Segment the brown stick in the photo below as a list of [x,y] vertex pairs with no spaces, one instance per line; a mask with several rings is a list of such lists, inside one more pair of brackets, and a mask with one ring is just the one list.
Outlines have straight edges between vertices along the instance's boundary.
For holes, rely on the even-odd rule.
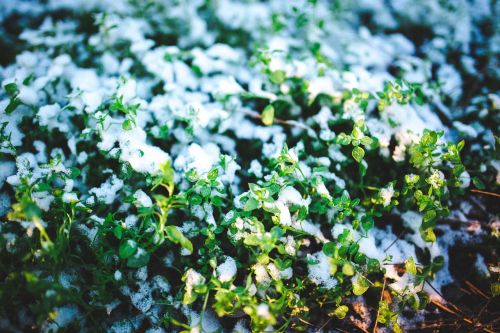
[[[491,333],[495,333],[495,332],[485,327],[484,326],[483,324],[479,323],[480,322],[475,323],[470,319],[465,317],[461,317],[461,320],[470,325],[474,327],[483,329],[486,332]],[[430,302],[439,308],[455,316],[460,317],[460,315],[455,312],[444,305],[434,300]]]
[[486,303],[481,309],[480,312],[479,312],[474,320],[475,323],[479,323],[480,321],[480,319],[483,313],[487,308],[489,305],[491,301],[491,299],[489,299]]
[[465,280],[465,284],[474,292],[479,295],[488,300],[489,299],[488,295],[487,295],[482,291],[470,282],[471,281]]
[[331,317],[321,326],[320,326],[316,332],[316,333],[320,333],[325,326],[334,318],[332,317]]
[[492,192],[484,191],[476,189],[471,189],[470,191],[474,193],[478,193],[491,196],[500,198],[500,194]]

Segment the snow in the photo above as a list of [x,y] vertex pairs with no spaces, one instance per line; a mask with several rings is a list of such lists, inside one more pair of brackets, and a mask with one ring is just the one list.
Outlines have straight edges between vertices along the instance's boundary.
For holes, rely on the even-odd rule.
[[143,173],[156,174],[159,172],[161,165],[168,162],[170,158],[169,154],[165,152],[157,146],[153,146],[147,143],[146,133],[143,129],[136,127],[129,131],[123,130],[120,124],[114,124],[101,133],[102,141],[97,145],[101,149],[107,151],[111,150],[115,142],[118,142],[120,147],[120,160],[128,162],[135,171]]
[[310,95],[310,100],[311,100],[315,99],[317,95],[321,94],[334,95],[339,94],[339,92],[338,91],[334,89],[335,85],[330,77],[318,77],[310,81],[308,87],[308,91]]
[[1,192],[0,195],[0,217],[2,217],[6,214],[7,214],[11,207],[11,201],[9,196],[7,193]]
[[71,81],[71,85],[73,89],[79,89],[83,91],[93,91],[99,89],[99,78],[95,70],[91,69],[76,69],[73,73]]
[[246,324],[245,324],[244,320],[238,320],[238,321],[234,327],[233,330],[234,333],[250,333],[250,332],[247,328]]
[[285,252],[288,254],[292,256],[295,256],[296,254],[296,243],[294,237],[290,235],[288,235],[285,239],[284,236],[281,240],[284,244],[285,242]]
[[422,215],[416,212],[412,211],[409,211],[405,212],[401,215],[404,225],[408,227],[415,232],[418,232],[420,226],[422,222]]
[[[155,192],[148,187],[152,178],[160,174],[162,165],[170,161],[175,171],[176,191],[183,192],[191,186],[184,173],[194,169],[203,183],[208,172],[216,167],[220,174],[210,196],[218,195],[235,206],[216,208],[207,202],[185,208],[181,220],[168,220],[190,238],[206,227],[219,227],[222,216],[229,226],[230,241],[238,246],[250,233],[262,237],[270,235],[256,227],[250,218],[240,216],[238,200],[247,182],[275,181],[282,188],[266,206],[278,211],[269,223],[279,223],[287,233],[278,241],[289,257],[304,256],[329,240],[322,231],[337,213],[335,209],[300,220],[295,208],[308,209],[315,192],[326,201],[338,196],[340,189],[350,193],[354,181],[344,169],[353,161],[348,151],[334,143],[338,125],[364,118],[371,137],[378,138],[380,158],[396,166],[406,166],[411,145],[418,141],[424,128],[446,131],[447,139],[473,141],[472,152],[491,150],[495,143],[494,131],[484,123],[500,108],[500,97],[485,87],[479,96],[469,96],[467,74],[482,79],[481,65],[469,48],[484,44],[487,51],[497,50],[496,39],[481,35],[476,22],[486,22],[495,10],[487,0],[459,1],[450,10],[437,1],[365,1],[350,6],[347,17],[331,20],[328,2],[294,4],[298,12],[285,2],[233,1],[195,2],[167,7],[161,1],[140,15],[131,1],[105,0],[46,1],[41,4],[13,0],[0,5],[0,17],[47,17],[35,28],[18,32],[28,50],[16,55],[15,62],[0,68],[2,85],[14,81],[20,89],[19,98],[22,102],[12,114],[4,113],[10,98],[1,91],[0,116],[16,152],[2,145],[0,164],[0,217],[5,215],[16,201],[13,194],[29,185],[31,198],[45,213],[42,224],[49,225],[60,194],[65,209],[74,204],[79,210],[95,210],[74,226],[96,247],[104,220],[101,216],[114,212],[130,232],[137,231],[141,220],[136,208],[153,207]],[[390,213],[400,215],[406,232],[400,237],[388,226],[377,226],[365,236],[344,221],[332,227],[333,238],[349,228],[351,241],[359,242],[361,252],[384,263],[388,276],[396,280],[389,287],[397,291],[416,288],[410,274],[399,276],[391,263],[445,256],[445,267],[432,283],[439,290],[454,279],[449,270],[451,243],[473,239],[461,233],[438,225],[444,235],[434,244],[424,242],[419,232],[423,214],[398,206]],[[131,283],[123,288],[123,303],[113,315],[111,331],[131,331],[151,327],[150,332],[157,331],[163,314],[157,298],[181,308],[174,296],[183,287],[158,275],[151,279],[146,267],[127,273],[113,256],[109,260],[115,281]],[[235,252],[224,246],[216,256],[222,260],[213,276],[231,286],[236,277],[254,276],[249,293],[264,301],[269,285],[302,274],[295,266],[279,271],[276,262],[249,264],[234,256]],[[385,81],[394,81],[393,72],[412,82],[419,82],[431,105],[393,104],[380,113],[374,110],[376,101],[371,100],[365,112],[353,98],[344,101],[343,90],[355,88],[372,93],[383,88]],[[186,294],[193,293],[193,287],[206,281],[196,252],[181,249],[182,258],[176,258],[173,249],[162,254],[167,266],[186,272]],[[311,186],[301,187],[293,179],[276,175],[273,162],[286,143],[298,146],[289,150],[289,157],[300,166]],[[308,256],[320,263],[308,266],[308,276],[319,287],[331,289],[339,282],[330,274],[332,262],[320,251]],[[277,116],[292,119],[291,126],[280,123],[265,127],[252,117],[268,102],[287,103],[291,107]],[[140,104],[132,130],[122,129],[125,114],[108,111],[108,103],[121,96],[124,103]],[[325,100],[308,107],[317,114],[302,114],[302,104],[289,96],[302,79],[309,103],[322,93]],[[220,328],[212,311],[199,327],[200,314],[190,310],[188,318],[194,333]],[[401,24],[429,28],[431,37],[418,45],[400,33]],[[383,207],[389,207],[401,185],[400,179],[372,193]],[[80,15],[99,12],[108,14],[96,16],[96,29],[89,33],[80,30]],[[480,162],[479,171],[500,181],[500,161]],[[436,169],[426,181],[435,190],[445,187],[445,175]],[[269,84],[266,71],[283,70],[288,78],[284,84]],[[465,220],[475,207],[462,201],[452,217]],[[131,303],[141,314],[120,322],[121,308],[130,308]],[[65,174],[75,165],[83,173],[75,179],[58,179],[57,172]],[[296,32],[295,15],[301,13],[314,19]],[[471,187],[471,169],[459,175],[461,189]],[[369,14],[374,26],[369,29],[354,19],[361,13]],[[480,274],[489,275],[484,257],[478,254],[475,266]],[[36,191],[35,184],[49,180],[57,191]],[[7,251],[15,250],[17,236],[5,234]],[[22,233],[33,234],[34,224],[22,221]],[[449,47],[460,51],[460,57],[449,64]],[[254,60],[261,50],[270,59],[267,65]],[[63,161],[55,167],[43,166],[59,154]],[[262,318],[271,315],[264,302],[257,309]],[[234,328],[246,332],[249,323],[242,318]],[[53,11],[79,13],[62,20]],[[274,20],[287,22],[285,28],[274,32]],[[248,92],[262,100],[254,103],[243,98]],[[175,34],[171,42],[157,40],[157,36]],[[310,46],[317,41],[321,47],[315,55]],[[207,15],[225,28],[209,25]],[[71,318],[71,306],[61,311]],[[473,97],[470,107],[461,103]],[[192,266],[175,267],[192,260]],[[68,322],[60,315],[61,326]],[[445,117],[437,117],[437,108]]]
[[203,146],[203,147],[198,144],[194,143],[187,148],[186,155],[180,154],[177,158],[174,163],[174,167],[177,169],[181,169],[186,170],[194,169],[200,174],[204,174],[208,172],[218,161],[220,152],[219,148],[213,143],[209,143]]
[[317,264],[308,264],[308,271],[309,269],[308,277],[314,284],[319,285],[327,289],[333,289],[339,282],[330,274],[332,265],[329,261],[329,257],[328,257],[321,251],[311,254],[307,254],[309,259],[319,261]]
[[205,283],[205,278],[200,274],[193,269],[189,268],[186,273],[185,276],[186,296],[187,294],[189,298],[192,293],[195,286]]
[[17,97],[24,103],[29,105],[33,105],[37,104],[39,99],[37,91],[34,88],[22,85],[19,89],[19,94]]
[[120,85],[117,91],[117,96],[118,96],[122,97],[122,102],[125,103],[129,103],[136,96],[137,84],[135,80],[133,79],[129,79],[124,82],[124,83],[120,84]]
[[394,195],[394,189],[392,184],[389,185],[389,186],[380,190],[380,195],[383,201],[383,206],[385,207],[389,206]]
[[289,209],[288,210],[288,205],[294,205],[303,206],[307,207],[309,203],[308,200],[303,199],[301,195],[295,188],[289,186],[283,188],[279,193],[277,201],[275,203],[276,207],[280,210],[280,224],[288,226],[292,224],[292,220]]
[[466,170],[459,175],[460,187],[463,188],[467,188],[470,186],[471,182],[471,177],[470,175]]
[[258,263],[253,266],[253,268],[256,282],[257,282],[264,285],[268,284],[272,281],[267,271],[265,266],[259,263]]
[[256,309],[256,314],[260,317],[265,319],[269,319],[272,317],[270,313],[268,304],[264,303],[262,303],[258,305]]
[[134,193],[134,198],[136,201],[139,207],[151,207],[153,204],[151,199],[145,192],[140,189]]
[[455,68],[450,65],[445,64],[440,67],[437,74],[441,84],[440,87],[443,92],[454,99],[458,99],[462,93],[462,80],[460,75],[455,69]]
[[269,274],[273,280],[285,280],[290,279],[293,275],[293,271],[291,267],[289,267],[283,270],[279,270],[275,264],[270,262],[267,266],[267,270]]
[[50,206],[51,204],[54,200],[55,199],[53,195],[49,194],[49,192],[45,191],[41,192],[33,192],[31,195],[32,200],[35,202],[38,207],[44,211],[49,211]]
[[206,54],[208,57],[221,59],[230,62],[238,62],[240,59],[240,52],[226,44],[225,44],[218,43],[211,46],[207,49]]
[[286,205],[279,201],[278,200],[275,204],[279,211],[280,224],[284,225],[285,226],[290,226],[292,222],[292,220],[289,209],[288,208]]
[[231,257],[226,257],[225,261],[217,267],[216,272],[217,270],[217,276],[219,280],[220,281],[224,283],[225,282],[231,281],[235,276],[237,272],[237,269],[235,260]]
[[465,137],[473,138],[477,138],[479,134],[477,130],[473,127],[471,126],[458,121],[454,121],[453,124],[454,128],[456,128],[460,133],[465,135]]
[[475,267],[478,273],[483,276],[489,278],[491,274],[489,270],[487,265],[486,265],[484,257],[480,254],[477,254],[475,263]]
[[71,193],[65,192],[62,197],[63,202],[68,203],[77,202],[79,201],[78,197],[76,193]]
[[317,185],[316,189],[319,195],[320,194],[322,196],[328,198],[326,199],[331,199],[331,196],[328,190],[323,182],[322,182]]
[[148,283],[142,282],[137,282],[138,291],[134,292],[127,286],[122,287],[121,290],[124,295],[129,297],[132,304],[136,309],[143,313],[147,313],[151,308],[153,304],[152,290]]
[[[56,103],[57,104],[46,105],[41,107],[38,112],[39,122],[41,126],[46,126],[50,129],[58,128],[60,123],[57,121],[57,117],[61,110],[60,106]],[[67,124],[62,123],[62,131],[67,133]]]
[[15,174],[16,167],[15,163],[10,161],[0,160],[0,189],[2,188],[7,178]]
[[83,164],[87,161],[88,157],[88,154],[85,152],[80,152],[77,157],[77,161],[79,164]]
[[237,83],[234,77],[230,76],[218,76],[211,78],[211,80],[205,80],[202,84],[202,88],[201,86],[202,91],[215,93],[216,94],[227,95],[231,95],[241,93],[245,90]]
[[57,316],[53,320],[53,322],[45,322],[42,327],[42,332],[49,332],[56,331],[61,328],[67,327],[71,323],[77,319],[81,315],[79,310],[76,305],[67,305],[69,306],[57,307],[54,310]]
[[215,333],[220,331],[221,327],[219,322],[216,316],[213,311],[208,311],[204,312],[202,319],[198,313],[193,311],[187,310],[188,313],[189,323],[191,327],[190,333]]
[[274,263],[269,263],[267,266],[267,270],[269,273],[269,274],[273,280],[281,280],[281,273]]
[[433,188],[437,190],[441,188],[444,185],[445,181],[445,177],[443,173],[439,170],[434,170],[427,180],[427,181]]
[[157,275],[155,276],[154,276],[152,280],[153,284],[154,287],[159,290],[163,293],[167,293],[169,292],[171,288],[170,284],[166,278],[163,276]]
[[292,223],[292,227],[296,229],[307,233],[315,237],[321,242],[327,242],[327,239],[326,239],[318,226],[308,221],[295,221]]
[[109,331],[113,333],[131,333],[134,331],[134,327],[132,323],[128,320],[123,320],[116,322],[110,327]]
[[147,279],[148,275],[148,271],[146,266],[140,267],[142,268],[137,269],[134,275],[134,276],[137,280],[141,280],[144,281]]
[[116,199],[117,192],[121,190],[124,184],[123,180],[120,179],[114,175],[108,179],[105,183],[101,184],[101,186],[97,188],[92,188],[88,193],[96,196],[97,200],[109,205]]

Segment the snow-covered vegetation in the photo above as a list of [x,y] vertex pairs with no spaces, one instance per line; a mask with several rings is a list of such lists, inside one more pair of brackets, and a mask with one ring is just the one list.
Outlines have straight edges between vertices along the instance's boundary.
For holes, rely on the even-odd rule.
[[[496,330],[486,320],[500,290],[497,252],[500,223],[498,219],[500,174],[499,145],[499,2],[484,0],[365,0],[353,1],[105,0],[0,1],[0,139],[0,330],[58,332],[196,332],[329,331],[340,328],[350,331],[404,331],[418,328],[437,310],[455,312],[458,328]],[[489,300],[477,319],[447,303],[446,288],[460,285],[466,277],[479,282],[478,290]]]

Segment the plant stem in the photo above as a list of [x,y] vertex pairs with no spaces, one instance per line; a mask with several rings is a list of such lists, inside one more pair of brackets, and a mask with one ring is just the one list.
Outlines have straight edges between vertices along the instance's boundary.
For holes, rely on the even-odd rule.
[[384,278],[383,287],[382,289],[379,301],[379,305],[377,311],[376,317],[375,318],[375,322],[373,330],[373,333],[376,333],[377,328],[378,324],[378,317],[380,309],[380,303],[382,302],[385,289],[386,285],[386,281],[387,279],[385,275]]

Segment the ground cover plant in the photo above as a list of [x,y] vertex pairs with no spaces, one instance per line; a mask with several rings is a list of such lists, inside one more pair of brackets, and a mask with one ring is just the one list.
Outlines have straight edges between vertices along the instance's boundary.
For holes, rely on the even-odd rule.
[[4,332],[309,332],[496,331],[499,327],[498,209],[500,196],[499,125],[499,2],[484,0],[260,1],[88,0],[1,1],[0,6],[0,298],[0,329]]

